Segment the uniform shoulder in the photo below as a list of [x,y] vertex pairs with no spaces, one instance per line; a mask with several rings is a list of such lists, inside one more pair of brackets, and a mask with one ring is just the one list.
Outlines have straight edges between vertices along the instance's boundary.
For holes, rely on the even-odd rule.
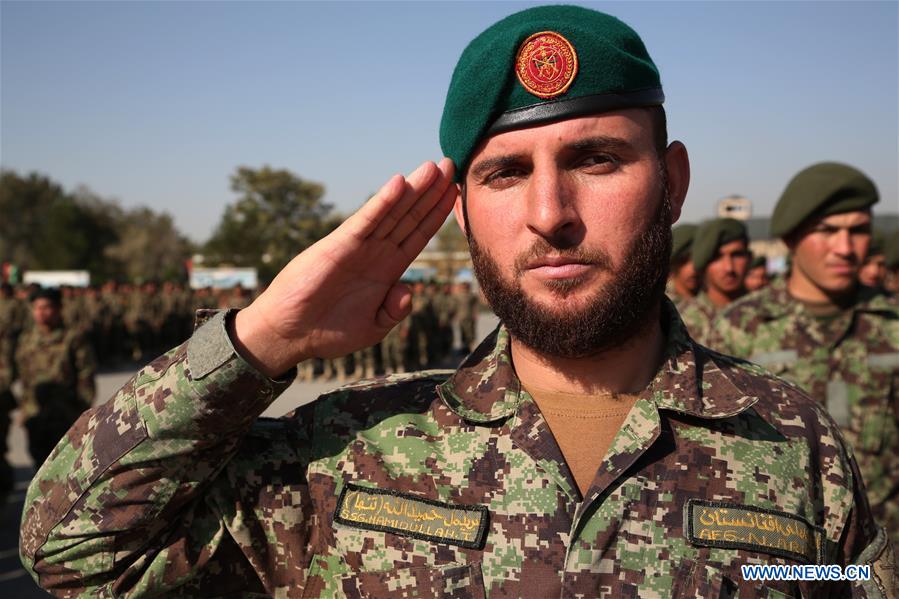
[[748,294],[736,300],[724,308],[720,313],[721,317],[725,319],[731,319],[749,314],[754,316],[760,314],[768,306],[777,300],[775,299],[776,292],[769,286]]
[[877,313],[886,318],[892,320],[899,320],[899,295],[890,292],[868,288],[861,288],[859,306],[863,309]]
[[386,375],[350,383],[320,395],[313,403],[300,407],[284,416],[286,420],[302,421],[313,420],[317,423],[337,418],[354,420],[361,423],[383,418],[391,414],[412,413],[419,413],[427,408],[437,396],[437,386],[446,381],[455,372],[452,370],[425,370],[412,373]]
[[744,395],[757,398],[754,408],[756,412],[786,436],[808,437],[809,431],[813,430],[832,438],[839,437],[837,427],[822,406],[797,385],[772,373],[762,366],[737,357],[728,355],[703,347],[709,358],[730,380]]
[[66,327],[64,334],[64,340],[71,345],[79,347],[89,345],[90,343],[88,336],[84,330],[76,327]]

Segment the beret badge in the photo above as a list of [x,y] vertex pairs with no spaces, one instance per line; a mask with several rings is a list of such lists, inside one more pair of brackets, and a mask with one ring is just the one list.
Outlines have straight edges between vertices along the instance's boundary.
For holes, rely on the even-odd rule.
[[565,93],[571,85],[577,73],[578,67],[577,55],[573,46],[565,37],[553,31],[542,31],[529,36],[520,46],[517,54],[515,67],[518,80],[528,92],[538,97],[546,99]]

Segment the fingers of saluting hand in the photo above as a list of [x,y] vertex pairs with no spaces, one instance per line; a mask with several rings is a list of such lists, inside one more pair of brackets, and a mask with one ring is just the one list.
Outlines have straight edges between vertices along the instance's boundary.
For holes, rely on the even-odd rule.
[[396,174],[367,202],[346,223],[352,233],[360,239],[371,238],[382,240],[388,237],[396,244],[400,244],[422,219],[426,217],[435,203],[440,200],[447,186],[451,185],[453,169],[452,162],[445,158],[437,166],[432,162],[425,162],[406,178]]
[[[414,258],[422,251],[429,241],[443,225],[455,202],[459,192],[455,184],[450,183],[432,206],[427,214],[407,236],[399,246],[406,255]],[[450,182],[453,177],[450,173]]]
[[[435,167],[432,163],[425,163],[425,173],[420,169],[407,179],[406,190],[403,196],[375,233],[377,238],[389,238],[395,245],[402,245],[412,231],[419,229],[433,208],[452,184],[454,168],[452,161],[444,157]],[[394,226],[390,226],[391,215],[396,219]]]

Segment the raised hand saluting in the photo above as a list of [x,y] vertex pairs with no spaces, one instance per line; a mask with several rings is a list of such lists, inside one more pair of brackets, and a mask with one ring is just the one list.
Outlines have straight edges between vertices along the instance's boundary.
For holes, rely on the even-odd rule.
[[275,377],[305,359],[338,357],[377,343],[411,311],[411,291],[398,280],[446,219],[458,195],[458,187],[453,183],[454,165],[445,157],[440,163],[426,162],[407,177],[395,175],[355,213],[333,232],[294,258],[252,304],[237,314],[231,334],[237,350],[260,371]]

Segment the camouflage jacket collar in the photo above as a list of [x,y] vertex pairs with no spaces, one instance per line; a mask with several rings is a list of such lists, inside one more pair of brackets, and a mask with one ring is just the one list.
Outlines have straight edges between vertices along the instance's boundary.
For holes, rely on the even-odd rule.
[[[666,336],[665,358],[656,375],[640,396],[659,408],[703,418],[722,418],[732,416],[749,408],[759,400],[753,393],[751,384],[744,384],[741,377],[734,374],[739,368],[723,370],[717,365],[723,360],[729,360],[695,343],[690,337],[673,304],[667,299],[663,302],[662,321]],[[512,363],[509,331],[501,324],[467,358],[449,379],[438,387],[439,394],[450,409],[469,421],[479,423],[495,422],[506,419],[514,415],[524,394]]]

